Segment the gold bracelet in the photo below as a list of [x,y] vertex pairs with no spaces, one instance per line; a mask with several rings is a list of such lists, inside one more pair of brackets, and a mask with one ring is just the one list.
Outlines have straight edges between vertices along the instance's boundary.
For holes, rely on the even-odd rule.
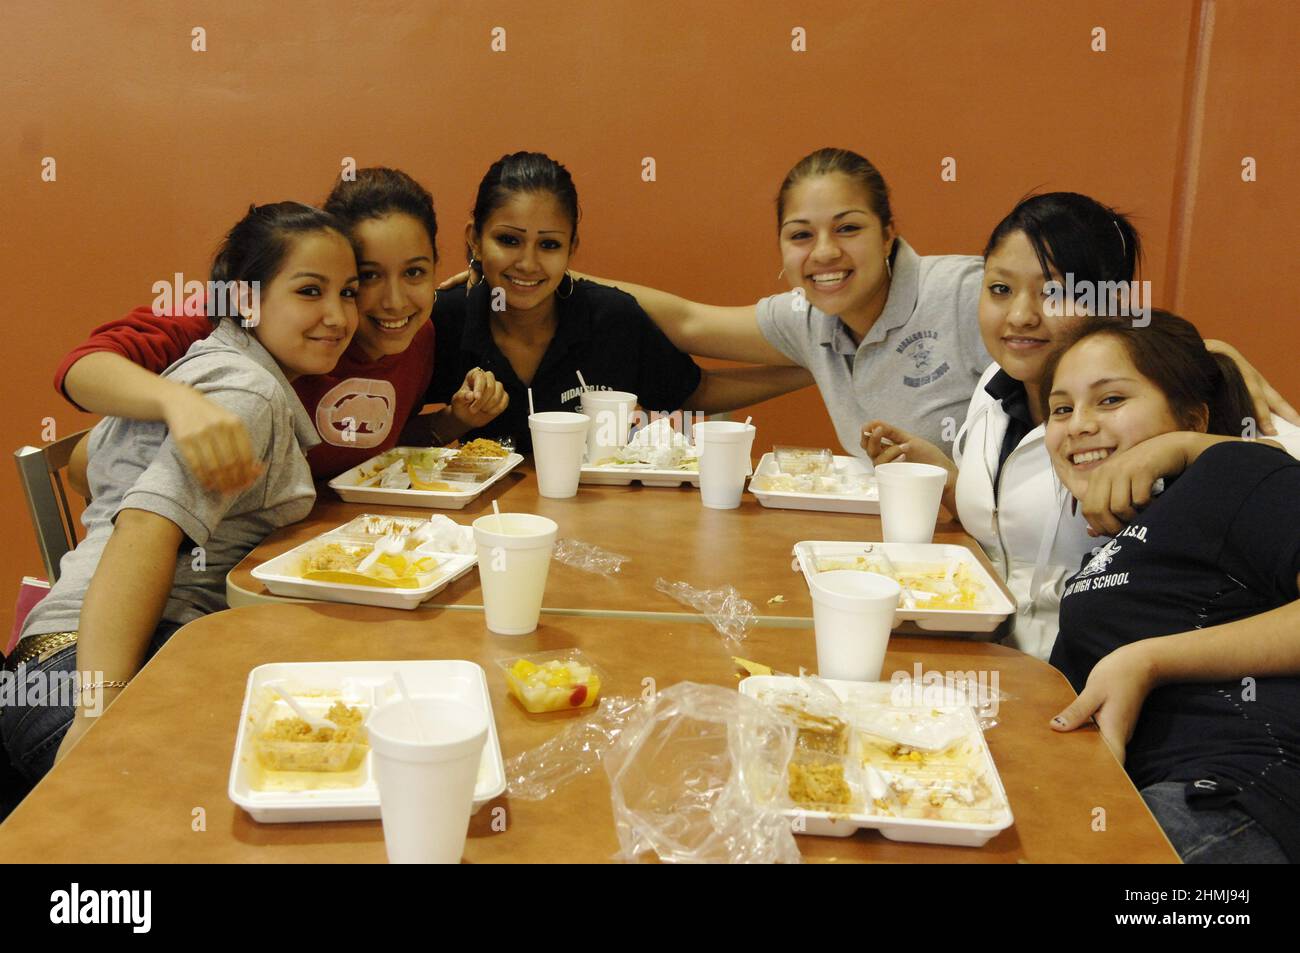
[[88,691],[104,688],[116,688],[121,689],[126,687],[130,683],[125,680],[109,680],[98,682],[83,686],[79,690],[78,694],[82,694]]

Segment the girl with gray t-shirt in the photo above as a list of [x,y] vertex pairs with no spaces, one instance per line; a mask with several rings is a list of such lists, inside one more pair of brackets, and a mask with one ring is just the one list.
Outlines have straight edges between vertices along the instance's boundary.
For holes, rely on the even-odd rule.
[[331,371],[356,329],[356,253],[335,217],[309,206],[288,202],[255,207],[229,232],[214,262],[208,302],[216,330],[163,373],[192,387],[243,420],[263,471],[252,487],[231,495],[205,489],[192,475],[163,424],[109,417],[92,430],[88,478],[93,498],[82,517],[87,537],[61,561],[59,579],[28,617],[0,684],[0,734],[15,772],[30,785],[48,771],[176,629],[206,613],[225,608],[224,577],[269,532],[307,516],[316,495],[304,453],[320,439],[290,383],[297,376]]

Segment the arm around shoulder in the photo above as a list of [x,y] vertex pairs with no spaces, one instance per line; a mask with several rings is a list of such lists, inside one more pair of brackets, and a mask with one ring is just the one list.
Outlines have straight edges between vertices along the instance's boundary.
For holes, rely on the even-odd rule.
[[771,344],[760,329],[757,313],[753,306],[728,307],[703,304],[645,286],[605,279],[591,279],[623,291],[632,296],[651,319],[679,350],[699,356],[757,364],[790,365],[796,363]]

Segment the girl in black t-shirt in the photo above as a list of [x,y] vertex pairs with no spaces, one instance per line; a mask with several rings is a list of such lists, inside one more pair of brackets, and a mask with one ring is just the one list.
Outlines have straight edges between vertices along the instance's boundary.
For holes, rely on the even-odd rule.
[[[1042,397],[1048,408],[1047,443],[1057,474],[1077,500],[1086,499],[1094,482],[1110,486],[1115,466],[1124,467],[1137,508],[1126,526],[1089,557],[1063,590],[1059,634],[1051,659],[1081,695],[1051,723],[1066,732],[1093,718],[1186,862],[1300,861],[1300,509],[1300,463],[1273,446],[1239,438],[1251,425],[1249,396],[1232,362],[1209,353],[1192,325],[1177,316],[1155,311],[1149,326],[1099,322],[1084,329],[1046,373]],[[1154,496],[1149,472],[1181,473]],[[1148,462],[1155,470],[1132,465],[1133,458]]]
[[527,389],[537,411],[576,410],[584,387],[635,393],[646,412],[688,410],[703,414],[719,413],[760,402],[812,383],[802,368],[702,368],[671,344],[630,295],[592,282],[574,279],[567,269],[578,244],[579,209],[576,188],[566,167],[541,153],[516,152],[494,162],[480,184],[465,235],[474,288],[442,291],[433,317],[437,331],[434,375],[426,398],[429,403],[446,403],[466,373],[477,367],[494,374],[504,387],[510,404],[500,418],[469,435],[453,424],[437,428],[439,441],[474,435],[513,437],[520,450],[529,448]]

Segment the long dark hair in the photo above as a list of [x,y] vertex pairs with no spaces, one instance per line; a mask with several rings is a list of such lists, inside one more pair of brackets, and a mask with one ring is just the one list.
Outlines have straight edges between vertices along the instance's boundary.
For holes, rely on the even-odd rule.
[[354,181],[340,180],[331,191],[324,205],[324,209],[339,218],[349,230],[362,222],[397,213],[410,215],[422,224],[428,234],[433,251],[433,262],[438,262],[437,237],[437,219],[431,194],[413,178],[401,170],[384,167],[372,167],[358,170]]
[[[545,154],[521,151],[503,156],[491,165],[479,184],[472,212],[474,230],[481,236],[489,217],[515,194],[544,192],[552,195],[570,219],[571,225],[570,248],[577,246],[580,211],[577,191],[571,175],[565,166]],[[472,253],[467,245],[467,255],[472,261]]]
[[[251,204],[246,215],[232,227],[223,240],[214,258],[210,272],[210,282],[232,288],[234,284],[249,285],[255,282],[263,286],[269,284],[281,269],[295,239],[304,234],[331,230],[348,241],[355,253],[356,245],[351,240],[343,223],[330,213],[299,202],[285,201],[258,206]],[[215,323],[229,310],[222,302],[229,292],[207,295],[207,315]]]
[[1209,433],[1227,436],[1241,436],[1246,421],[1254,416],[1254,403],[1236,364],[1224,355],[1208,351],[1200,334],[1191,322],[1169,312],[1153,309],[1149,326],[1107,319],[1090,318],[1073,334],[1066,345],[1049,359],[1041,380],[1039,397],[1043,407],[1047,406],[1057,368],[1064,355],[1084,340],[1103,335],[1111,336],[1125,348],[1135,368],[1165,395],[1174,418],[1183,429],[1194,430],[1198,422],[1205,421]]

